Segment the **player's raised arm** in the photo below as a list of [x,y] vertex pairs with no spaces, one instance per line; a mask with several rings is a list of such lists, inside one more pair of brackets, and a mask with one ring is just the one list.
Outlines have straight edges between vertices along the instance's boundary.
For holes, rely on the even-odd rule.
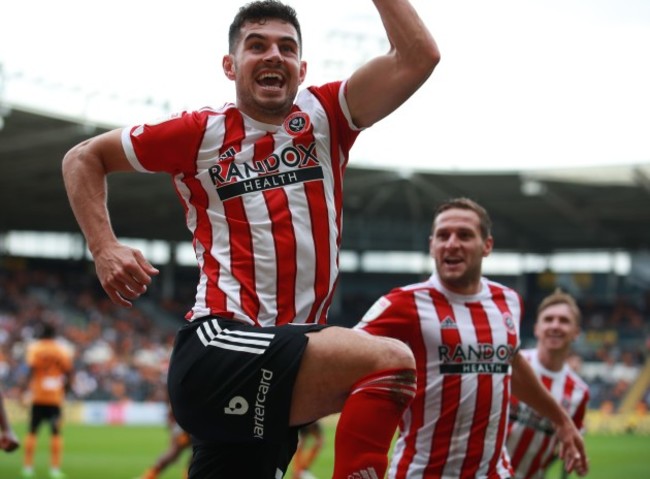
[[385,54],[374,58],[354,72],[349,80],[347,88],[347,100],[353,120],[358,127],[368,127],[388,115],[408,99],[425,81],[429,77],[441,57],[434,39],[413,7],[408,0],[373,0],[383,22],[390,44],[390,50]]
[[112,301],[116,304],[127,307],[131,306],[131,302],[145,292],[151,281],[151,276],[159,273],[144,257],[140,251],[128,247],[119,243],[111,226],[107,205],[107,193],[106,176],[112,172],[133,170],[125,155],[120,138],[120,130],[113,130],[83,142],[73,148],[65,155],[62,166],[63,177],[70,205],[85,237],[94,260],[98,277],[104,289]]

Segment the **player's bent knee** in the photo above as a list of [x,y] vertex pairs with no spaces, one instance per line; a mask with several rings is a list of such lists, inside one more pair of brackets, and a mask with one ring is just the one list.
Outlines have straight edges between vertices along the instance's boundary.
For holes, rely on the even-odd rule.
[[384,365],[386,369],[415,369],[415,361],[414,356],[410,348],[403,342],[393,338],[382,337],[384,338],[379,338],[385,343],[384,350],[384,359],[388,364]]

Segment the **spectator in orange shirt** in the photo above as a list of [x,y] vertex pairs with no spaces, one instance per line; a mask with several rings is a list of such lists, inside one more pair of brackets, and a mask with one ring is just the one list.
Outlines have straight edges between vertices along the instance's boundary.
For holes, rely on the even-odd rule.
[[24,444],[25,449],[24,464],[22,476],[27,478],[34,477],[34,454],[36,447],[38,429],[43,421],[49,423],[51,432],[50,453],[50,479],[61,479],[65,477],[60,468],[63,445],[61,433],[62,407],[65,399],[65,395],[71,384],[72,364],[72,356],[66,347],[56,340],[56,331],[53,324],[45,322],[41,324],[40,339],[27,346],[26,359],[29,370],[26,382],[31,401],[29,431]]

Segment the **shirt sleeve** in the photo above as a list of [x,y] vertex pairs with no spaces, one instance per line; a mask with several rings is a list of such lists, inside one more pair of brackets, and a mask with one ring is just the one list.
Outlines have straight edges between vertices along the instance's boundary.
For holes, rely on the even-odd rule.
[[378,299],[365,314],[355,328],[362,330],[374,335],[392,337],[407,343],[411,342],[412,331],[415,318],[411,318],[407,312],[412,310],[407,303],[412,300],[412,295],[398,292],[392,292]]
[[333,136],[337,139],[343,150],[347,155],[359,134],[362,129],[356,126],[352,120],[345,94],[347,82],[331,82],[318,87],[309,87],[310,92],[316,96],[330,118],[330,124],[335,126],[336,130],[332,132]]
[[207,116],[199,111],[191,112],[184,112],[174,114],[157,122],[149,123],[129,127],[122,129],[122,143],[127,157],[132,166],[138,171],[151,173],[162,172],[173,174],[194,170],[198,150],[205,131]]

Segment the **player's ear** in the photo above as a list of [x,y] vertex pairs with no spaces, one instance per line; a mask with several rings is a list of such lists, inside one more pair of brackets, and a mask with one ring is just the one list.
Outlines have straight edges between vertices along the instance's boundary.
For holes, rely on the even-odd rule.
[[228,79],[234,81],[235,79],[235,71],[236,71],[234,58],[233,55],[228,54],[224,56],[222,62],[223,71]]
[[302,84],[305,78],[306,78],[307,70],[307,63],[306,61],[302,61],[301,60],[300,65],[299,83]]
[[483,252],[483,256],[486,257],[491,253],[493,249],[494,241],[493,237],[490,234],[484,241]]

